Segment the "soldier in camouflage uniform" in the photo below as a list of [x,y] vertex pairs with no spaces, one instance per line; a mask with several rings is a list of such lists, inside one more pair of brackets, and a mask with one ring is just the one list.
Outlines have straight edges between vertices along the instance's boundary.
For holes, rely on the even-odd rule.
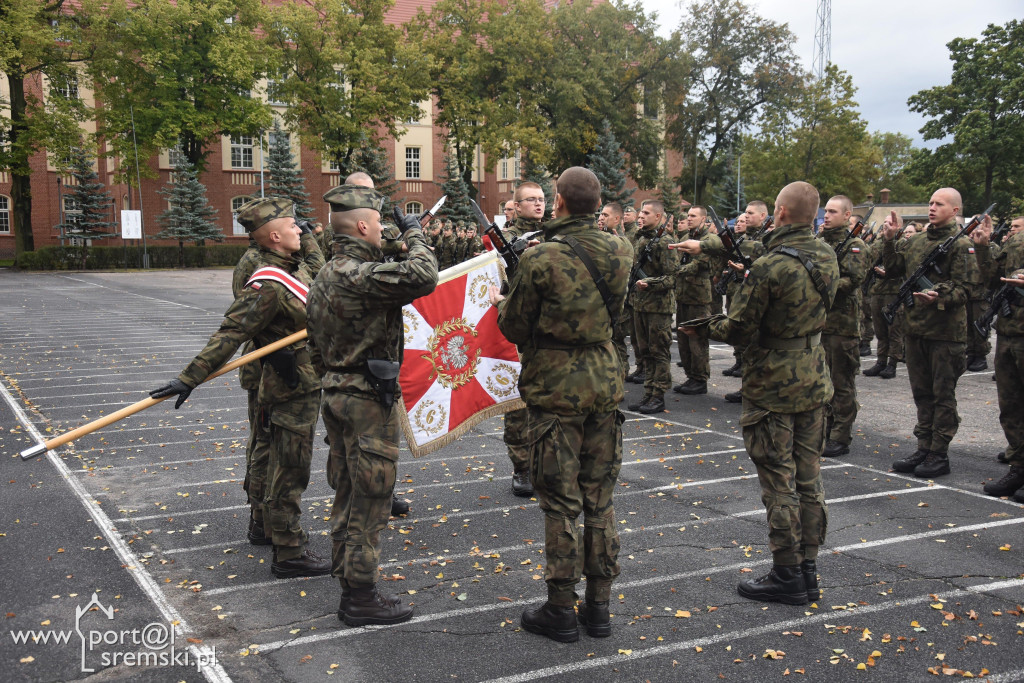
[[[634,360],[637,366],[633,374],[627,374],[627,382],[643,384],[644,374],[642,364],[642,359],[636,337],[634,322],[634,314],[631,297],[627,295],[619,325],[620,330],[617,335],[624,339],[629,338]],[[634,258],[636,258],[636,245],[638,237],[637,212],[634,206],[625,206],[623,210],[621,232],[634,248]],[[625,370],[629,373],[628,359]]]
[[1014,501],[1024,503],[1024,421],[1021,414],[1021,407],[1024,403],[1024,215],[1012,219],[1009,233],[1001,248],[991,243],[992,223],[987,217],[972,234],[975,245],[977,261],[985,283],[992,288],[1000,288],[1007,285],[1017,288],[1010,300],[1010,316],[999,315],[996,324],[997,337],[995,361],[995,373],[999,406],[999,417],[1008,445],[1002,459],[1010,466],[1002,478],[984,485],[984,493],[994,496],[1011,496]]
[[336,493],[330,516],[333,544],[331,574],[339,579],[342,591],[337,617],[352,626],[399,623],[412,617],[412,606],[402,605],[396,596],[385,596],[377,591],[382,531],[386,526],[396,480],[399,451],[399,417],[393,402],[401,395],[397,380],[403,341],[402,306],[433,291],[437,282],[437,266],[415,216],[405,216],[398,226],[409,249],[405,261],[383,263],[381,213],[385,197],[372,189],[342,186],[326,193],[335,230],[335,256],[309,290],[308,327],[313,360],[322,374],[324,423],[330,439],[327,480]]
[[991,344],[987,337],[981,335],[971,323],[981,317],[988,308],[988,297],[989,293],[987,285],[979,280],[967,283],[968,300],[967,305],[967,317],[968,323],[966,353],[966,369],[971,372],[981,372],[988,369],[987,358],[992,349]]
[[[870,302],[867,297],[863,297],[860,303],[861,307],[859,312],[860,318],[860,332],[859,357],[865,357],[871,354],[871,342],[875,335],[873,319]],[[848,220],[848,226],[851,230],[859,221],[863,220],[863,216],[851,212],[851,214]]]
[[[677,327],[686,321],[705,317],[710,314],[711,292],[711,259],[704,253],[687,257],[685,264],[680,267],[675,276],[676,319]],[[709,343],[707,337],[691,337],[680,333],[678,341],[680,356],[680,367],[684,368],[687,381],[672,388],[675,392],[686,395],[706,394],[710,370]],[[685,224],[676,236],[679,241],[690,239],[699,240],[708,233],[704,228],[708,212],[701,206],[692,206],[688,211]]]
[[457,245],[457,238],[454,233],[453,225],[451,221],[447,221],[444,225],[442,231],[439,245],[434,253],[437,258],[439,270],[444,270],[451,267],[455,264]]
[[[967,283],[979,280],[973,243],[964,236],[937,263],[942,275],[933,272],[928,275],[935,286],[914,293],[914,306],[905,310],[904,349],[908,374],[917,410],[917,423],[914,430],[918,449],[911,455],[893,462],[896,472],[911,473],[920,478],[932,478],[950,473],[948,447],[958,428],[960,419],[956,407],[956,385],[965,368]],[[959,229],[956,218],[963,205],[958,191],[944,187],[933,194],[929,203],[929,224],[926,230],[907,240],[905,248],[897,250],[894,241],[903,221],[893,212],[886,219],[883,231],[885,242],[883,254],[886,273],[901,279],[909,277],[932,251]]]
[[833,392],[820,339],[836,292],[839,269],[833,250],[813,235],[810,224],[818,210],[818,193],[810,184],[799,182],[785,186],[774,203],[776,228],[763,239],[767,254],[755,262],[728,317],[712,319],[707,328],[684,328],[687,334],[708,334],[711,338],[731,344],[747,342],[743,366],[743,407],[740,421],[747,451],[757,470],[769,524],[769,547],[773,555],[773,569],[765,576],[739,583],[738,592],[746,598],[800,605],[820,597],[816,568],[817,549],[825,542],[827,515],[819,465],[825,438],[825,407]]
[[[622,237],[626,239],[622,224],[623,209],[620,203],[610,202],[603,207],[598,219],[598,227],[609,234]],[[622,369],[624,381],[629,371],[629,357],[625,339],[630,331],[623,321],[626,314],[625,310],[619,313],[619,319],[613,331],[613,343],[616,349]],[[630,320],[633,312],[628,311]]]
[[[522,627],[564,643],[578,640],[575,586],[586,575],[585,604],[580,606],[579,619],[592,637],[611,636],[608,607],[612,582],[619,573],[617,559],[619,544],[612,498],[622,459],[621,412],[616,408],[623,395],[621,366],[612,341],[613,318],[622,307],[633,253],[627,240],[599,231],[592,216],[600,201],[600,185],[594,173],[576,166],[559,175],[553,220],[545,224],[545,243],[525,251],[506,300],[499,295],[496,287],[491,289],[491,302],[499,306],[498,326],[506,337],[521,348],[522,362],[519,390],[529,409],[528,441],[533,465],[533,481],[545,518],[545,576],[548,592],[547,603],[522,613]],[[588,268],[586,260],[605,282],[607,291],[603,295]],[[576,521],[582,511],[585,526],[581,535]]]
[[826,443],[823,453],[824,457],[837,457],[849,453],[853,428],[859,408],[856,390],[856,377],[860,371],[859,332],[861,305],[861,288],[869,266],[866,245],[859,237],[847,241],[849,217],[852,213],[852,203],[847,196],[836,195],[826,203],[823,223],[818,237],[835,250],[845,243],[841,254],[837,252],[840,273],[835,300],[828,314],[822,341],[834,389]]
[[665,411],[664,394],[671,386],[670,359],[672,332],[672,317],[675,310],[674,294],[675,274],[678,268],[678,260],[667,247],[669,241],[657,237],[657,230],[664,222],[664,205],[656,199],[643,202],[638,221],[640,228],[634,256],[639,261],[650,243],[649,257],[643,267],[647,277],[637,281],[629,295],[632,300],[634,313],[634,328],[645,374],[643,396],[640,402],[628,405],[629,410],[650,414]]
[[[883,315],[884,308],[890,303],[897,293],[901,283],[900,278],[888,277],[882,264],[884,240],[877,236],[868,248],[868,260],[872,267],[874,278],[868,291],[874,332],[877,339],[877,360],[873,366],[862,371],[864,376],[888,379],[895,378],[897,363],[903,361],[903,345],[902,332],[903,312],[901,308],[897,318],[891,326]],[[916,232],[916,225],[911,223],[904,230],[904,239]]]
[[[260,348],[306,328],[305,294],[324,261],[311,231],[302,232],[293,219],[293,203],[285,199],[269,198],[250,201],[238,210],[237,219],[260,246],[260,266],[229,308],[219,329],[195,358],[175,380],[150,392],[153,398],[177,395],[176,409],[187,399],[192,390],[230,359],[242,344],[251,340]],[[272,574],[279,578],[326,575],[330,570],[330,563],[306,549],[307,537],[301,525],[301,496],[308,484],[320,390],[319,377],[314,370],[304,341],[265,356],[258,394],[258,415],[269,435],[270,446],[263,502],[264,532],[268,526],[274,548]]]

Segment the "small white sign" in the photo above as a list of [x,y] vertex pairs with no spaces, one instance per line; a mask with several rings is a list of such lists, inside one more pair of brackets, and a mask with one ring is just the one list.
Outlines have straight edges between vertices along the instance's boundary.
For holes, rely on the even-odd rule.
[[142,239],[142,214],[140,210],[123,210],[120,213],[121,217],[122,239]]

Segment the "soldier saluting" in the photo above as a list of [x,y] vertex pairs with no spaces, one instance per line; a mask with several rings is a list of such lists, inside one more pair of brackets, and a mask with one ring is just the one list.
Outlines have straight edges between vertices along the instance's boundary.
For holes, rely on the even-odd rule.
[[[177,378],[149,393],[153,399],[177,395],[176,409],[182,405],[194,388],[231,358],[240,346],[251,339],[260,348],[306,328],[305,304],[308,287],[325,261],[310,230],[302,231],[295,221],[293,202],[278,197],[252,200],[239,209],[237,219],[259,245],[261,263],[227,311],[224,320],[203,349]],[[320,383],[303,341],[267,355],[260,381],[258,405],[261,420],[270,433],[270,456],[264,495],[264,530],[273,539],[274,555],[271,571],[278,578],[325,575],[331,570],[328,562],[307,550],[307,537],[301,526],[301,495],[308,485],[314,433],[318,415]],[[297,257],[301,250],[306,258]]]

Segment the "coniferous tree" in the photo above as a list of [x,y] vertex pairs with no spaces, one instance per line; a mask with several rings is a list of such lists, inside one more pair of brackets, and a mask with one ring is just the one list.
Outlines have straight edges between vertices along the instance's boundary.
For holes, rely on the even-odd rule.
[[184,243],[189,240],[200,246],[208,239],[222,242],[224,235],[214,222],[217,212],[207,201],[205,186],[200,183],[195,167],[183,158],[177,165],[173,175],[173,182],[159,191],[168,201],[171,207],[158,216],[158,222],[164,229],[154,236],[158,238],[179,240],[179,265],[184,268]]
[[93,159],[83,146],[75,146],[70,153],[70,171],[76,182],[72,189],[63,196],[73,198],[75,210],[73,222],[67,219],[61,227],[64,234],[74,232],[84,239],[92,239],[112,236],[116,223],[110,220],[113,202],[103,183],[99,182],[98,175],[93,167]]
[[605,121],[604,127],[595,148],[588,157],[587,166],[597,177],[601,185],[602,204],[617,202],[625,206],[631,203],[632,189],[627,189],[626,161],[625,156],[608,122]]
[[295,161],[291,148],[289,134],[281,128],[276,118],[271,132],[267,166],[269,181],[267,194],[288,199],[294,203],[296,220],[312,218],[314,212],[308,200],[309,196],[304,187],[304,176]]
[[523,176],[522,181],[531,181],[539,184],[544,192],[545,198],[545,211],[543,220],[548,221],[551,217],[555,195],[555,189],[551,177],[546,168],[543,164],[535,164],[531,159],[531,155],[524,150],[522,166]]
[[680,201],[681,196],[674,181],[663,174],[657,185],[656,192],[656,197],[664,205],[666,217],[669,213],[675,216],[677,226],[684,217]]
[[400,188],[388,159],[386,151],[378,146],[370,140],[364,137],[363,143],[356,152],[351,155],[346,163],[339,163],[339,170],[342,181],[350,174],[359,171],[367,173],[374,182],[375,189],[387,198],[382,213],[382,218],[389,219],[392,215],[392,207],[396,204],[402,205],[402,198],[398,195]]
[[469,202],[469,191],[464,179],[460,173],[454,157],[449,151],[444,158],[445,167],[443,182],[441,186],[442,193],[447,195],[446,202],[439,211],[439,217],[454,221],[463,220],[474,226],[478,224]]

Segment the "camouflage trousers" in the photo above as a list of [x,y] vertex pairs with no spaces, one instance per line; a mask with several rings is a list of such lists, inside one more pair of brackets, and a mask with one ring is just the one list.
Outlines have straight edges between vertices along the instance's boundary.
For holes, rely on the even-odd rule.
[[[710,376],[709,339],[706,335],[700,335],[693,337],[677,332],[680,357],[687,379],[706,383]],[[689,320],[710,316],[710,304],[685,304],[679,303],[676,308],[676,327]]]
[[672,315],[668,313],[643,313],[634,311],[634,327],[645,373],[644,392],[645,397],[663,397],[672,384],[670,366],[672,333],[671,329]]
[[[725,310],[727,313],[731,311],[735,297],[739,290],[739,285],[729,285],[726,299]],[[733,345],[733,355],[736,363],[742,364],[742,357],[747,345],[743,344],[744,345]]]
[[917,422],[913,432],[921,449],[947,454],[949,444],[957,432],[960,418],[957,412],[956,389],[958,380],[966,368],[965,343],[933,340],[915,335],[906,334],[904,341],[907,370],[917,411]]
[[270,455],[269,414],[257,402],[258,388],[248,390],[248,403],[249,437],[246,448],[246,472],[243,485],[254,519],[262,523],[264,515],[263,509],[266,478]]
[[825,439],[825,407],[792,414],[776,413],[762,409],[744,399],[741,420],[745,447],[757,470],[769,528],[769,547],[776,565],[794,566],[806,559],[816,559],[819,546],[824,543],[827,529],[827,509],[820,474],[820,461]]
[[870,299],[872,297],[861,297],[861,304],[860,342],[869,344],[875,336]]
[[632,305],[625,305],[613,333],[613,342],[625,375],[629,373],[629,355],[625,338],[630,337],[630,344],[633,349],[635,361],[640,368],[640,356],[635,333]]
[[828,437],[842,444],[847,445],[851,444],[853,428],[859,409],[856,386],[856,377],[860,369],[859,341],[858,337],[851,337],[827,334],[822,336],[822,345],[825,351],[826,363],[830,373],[834,389],[834,393],[831,402],[831,423]]
[[330,442],[327,470],[328,484],[336,491],[330,515],[332,542],[332,575],[348,585],[365,586],[374,584],[378,580],[381,548],[381,533],[386,527],[390,515],[393,490],[396,482],[399,451],[399,425],[397,408],[385,409],[378,400],[334,391],[326,391],[323,398],[323,416]]
[[1024,419],[1022,419],[1021,407],[1024,403],[1024,337],[1010,337],[998,334],[995,357],[995,372],[999,409],[999,419],[1007,441],[1006,458],[1011,465],[1024,466]]
[[899,309],[891,326],[883,315],[883,310],[894,298],[894,294],[876,294],[871,296],[871,315],[873,322],[873,329],[878,340],[877,347],[877,358],[879,362],[885,363],[889,359],[903,362],[904,356],[903,330],[905,317],[903,306]]
[[710,315],[722,314],[724,311],[724,304],[723,297],[712,290],[711,301],[709,308]]
[[966,355],[969,357],[974,357],[986,359],[992,348],[991,344],[988,338],[980,334],[974,327],[973,322],[982,316],[988,310],[988,302],[984,299],[970,299],[967,304],[968,326],[968,336],[966,348]]
[[514,472],[530,471],[529,451],[526,442],[526,432],[528,417],[528,410],[524,408],[504,413],[504,429],[503,438],[509,458],[512,463]]
[[[618,556],[619,543],[612,498],[622,461],[622,443],[621,426],[625,417],[618,411],[580,415],[557,415],[532,406],[529,410],[528,438],[532,463],[532,480],[540,507],[545,512],[545,579],[548,589],[548,599],[552,604],[569,607],[575,604],[575,588],[582,576],[587,576],[586,600],[609,601],[611,584],[619,574]],[[579,532],[577,519],[582,511],[584,516],[583,533]]]
[[272,534],[275,555],[278,560],[295,559],[302,556],[308,538],[301,525],[301,497],[309,483],[314,434],[318,416],[320,392],[317,390],[282,403],[264,407],[269,413],[269,428],[270,442],[267,475],[264,493],[264,530]]

